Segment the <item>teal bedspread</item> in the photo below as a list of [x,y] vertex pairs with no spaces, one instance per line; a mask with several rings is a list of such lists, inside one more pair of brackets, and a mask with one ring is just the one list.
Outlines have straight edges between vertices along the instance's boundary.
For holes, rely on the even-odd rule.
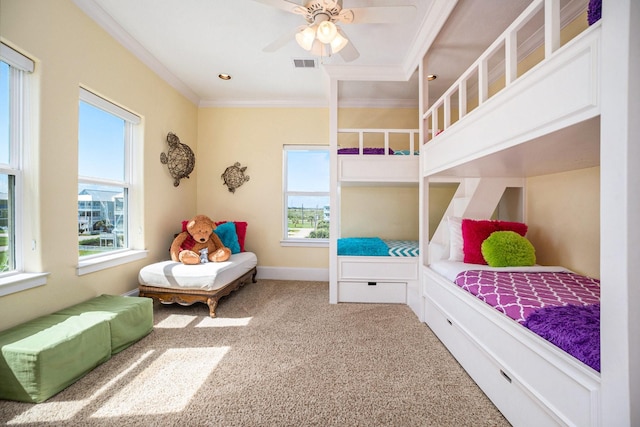
[[338,256],[389,256],[389,248],[382,239],[375,237],[363,237],[365,238],[358,237],[356,238],[344,238],[338,239]]

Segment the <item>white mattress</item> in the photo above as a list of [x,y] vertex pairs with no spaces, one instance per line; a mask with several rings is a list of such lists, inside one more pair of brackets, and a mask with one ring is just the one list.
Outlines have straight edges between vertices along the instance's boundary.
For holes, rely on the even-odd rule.
[[236,254],[232,254],[229,260],[224,262],[212,262],[195,265],[185,265],[181,263],[172,261],[164,261],[145,266],[140,270],[138,278],[139,284],[149,286],[169,288],[210,290],[216,290],[243,275],[257,265],[257,256],[251,252],[242,252]]
[[430,264],[430,268],[449,280],[453,282],[459,273],[469,270],[501,271],[522,272],[572,272],[564,267],[556,266],[544,266],[538,265],[530,266],[508,267],[491,267],[487,265],[475,264],[446,260],[441,260]]

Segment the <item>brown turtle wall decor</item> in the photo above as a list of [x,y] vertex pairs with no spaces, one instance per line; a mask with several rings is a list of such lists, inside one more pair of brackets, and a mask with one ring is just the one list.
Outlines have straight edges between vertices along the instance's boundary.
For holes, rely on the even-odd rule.
[[224,185],[227,185],[229,192],[235,193],[236,188],[240,187],[244,183],[250,180],[250,176],[243,174],[247,168],[246,166],[242,167],[240,163],[236,162],[234,165],[227,167],[221,177],[224,181]]
[[170,132],[168,134],[166,139],[169,146],[168,153],[161,153],[160,160],[162,164],[167,164],[171,176],[175,179],[173,184],[176,188],[180,183],[180,179],[185,178],[189,178],[190,173],[193,171],[195,164],[195,157],[193,152],[189,146],[180,142],[178,136]]

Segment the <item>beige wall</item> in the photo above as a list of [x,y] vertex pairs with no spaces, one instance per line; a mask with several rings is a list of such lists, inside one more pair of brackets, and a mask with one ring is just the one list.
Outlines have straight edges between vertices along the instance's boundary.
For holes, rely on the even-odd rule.
[[[283,206],[282,195],[283,145],[296,144],[329,145],[328,109],[320,108],[203,108],[199,110],[198,127],[198,157],[195,162],[203,168],[197,179],[197,211],[218,220],[240,220],[248,222],[246,249],[256,253],[260,266],[310,268],[326,268],[328,264],[328,248],[282,247],[280,243],[283,233],[282,214]],[[246,173],[251,179],[232,193],[228,191],[221,178],[223,171],[236,162],[247,167]]]
[[413,186],[387,186],[383,187],[373,186],[343,186],[341,190],[341,216],[340,221],[341,237],[378,237],[386,239],[419,240],[419,193],[417,185]]
[[574,171],[529,178],[526,185],[526,221],[529,226],[528,237],[536,249],[537,262],[544,265],[562,265],[579,273],[598,278],[600,274],[600,167],[596,167]]
[[[32,240],[36,240],[36,250],[27,252],[29,270],[50,272],[46,285],[0,298],[0,330],[103,293],[121,294],[137,288],[137,271],[145,264],[165,258],[174,231],[182,218],[195,213],[198,164],[190,180],[185,180],[175,189],[165,166],[159,163],[160,153],[167,150],[165,139],[167,132],[172,131],[195,150],[197,134],[197,107],[180,95],[108,35],[69,0],[0,0],[0,35],[3,41],[32,57],[37,63],[34,77],[35,121],[33,125],[31,161],[35,168],[35,182],[30,182],[27,202],[31,205],[25,216],[28,230],[23,237],[28,249]],[[143,118],[144,134],[144,219],[142,232],[149,256],[144,260],[82,276],[76,274],[78,259],[77,232],[77,185],[78,97],[80,84],[138,114]]]
[[392,109],[378,108],[340,108],[338,115],[338,128],[359,128],[382,129],[387,128],[410,129],[418,129],[419,125],[419,114],[417,109],[413,108],[396,108]]

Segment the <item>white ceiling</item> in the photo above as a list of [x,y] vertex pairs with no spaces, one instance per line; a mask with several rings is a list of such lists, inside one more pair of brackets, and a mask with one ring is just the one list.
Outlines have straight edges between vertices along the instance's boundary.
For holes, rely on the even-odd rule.
[[[161,76],[196,104],[203,106],[328,106],[329,72],[333,76],[350,76],[339,85],[340,105],[357,105],[394,104],[400,106],[417,105],[418,85],[416,70],[419,59],[434,38],[428,57],[427,71],[440,77],[430,84],[430,96],[444,91],[508,25],[529,4],[530,0],[386,0],[343,0],[343,8],[406,5],[415,6],[415,18],[402,24],[339,24],[360,54],[357,60],[347,63],[338,55],[318,59],[319,67],[310,69],[295,69],[292,60],[315,58],[296,44],[293,38],[275,53],[264,52],[263,48],[284,35],[289,34],[305,22],[303,17],[251,0],[73,0],[81,9]],[[443,9],[456,5],[437,38],[434,31],[441,27]],[[226,82],[217,77],[221,73],[231,74],[232,79]],[[362,76],[362,81],[351,81],[355,76]]]

